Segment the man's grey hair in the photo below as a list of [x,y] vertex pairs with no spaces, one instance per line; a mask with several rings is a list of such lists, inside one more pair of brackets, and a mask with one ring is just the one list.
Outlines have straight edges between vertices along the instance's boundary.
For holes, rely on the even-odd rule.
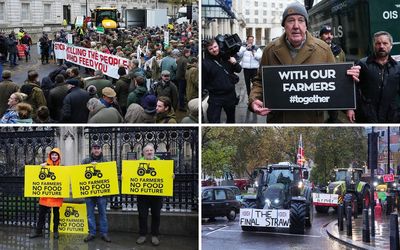
[[384,35],[388,37],[391,45],[393,45],[393,39],[392,35],[388,32],[384,31],[379,31],[375,33],[373,37],[373,43],[375,43],[375,40],[376,38]]
[[154,145],[152,143],[148,143],[148,145],[147,143],[143,149],[143,153],[147,148],[153,148],[151,149],[155,150]]

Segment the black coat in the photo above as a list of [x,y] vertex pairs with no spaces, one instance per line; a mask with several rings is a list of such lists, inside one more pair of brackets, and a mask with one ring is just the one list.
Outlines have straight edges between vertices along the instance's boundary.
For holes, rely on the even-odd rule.
[[388,62],[383,66],[375,62],[374,56],[369,56],[371,57],[362,58],[358,64],[361,66],[360,75],[360,81],[357,85],[357,99],[356,122],[361,123],[388,123],[399,122],[399,106],[397,98],[398,98],[400,91],[400,64],[390,57]]
[[63,103],[63,107],[62,122],[71,123],[87,123],[88,119],[89,110],[87,109],[86,105],[90,97],[88,92],[78,87],[73,87],[64,99]]

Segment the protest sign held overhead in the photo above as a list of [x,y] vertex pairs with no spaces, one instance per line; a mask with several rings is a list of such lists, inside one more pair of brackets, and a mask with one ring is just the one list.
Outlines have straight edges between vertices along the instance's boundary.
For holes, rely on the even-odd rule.
[[100,162],[102,163],[90,164],[86,164],[74,166],[70,167],[74,174],[71,176],[72,190],[72,194],[73,198],[100,196],[119,194],[117,170],[116,162]]
[[[65,203],[60,207],[59,214],[60,212],[59,232],[64,233],[73,233],[88,234],[88,226],[87,215],[86,204]],[[53,233],[53,213],[51,213],[51,222],[50,229]]]
[[52,166],[30,165],[25,166],[24,183],[24,197],[46,197],[61,198],[65,198],[69,197],[69,171],[68,167],[62,166]]
[[125,194],[147,195],[162,196],[173,196],[173,176],[174,164],[173,160],[126,160],[122,162],[122,193]]
[[63,59],[83,67],[102,71],[106,75],[111,77],[117,79],[119,78],[118,71],[119,65],[123,65],[127,68],[129,64],[129,59],[120,57],[114,55],[101,52],[95,50],[82,47],[76,47],[76,46],[63,43],[55,42],[54,45],[54,52],[57,59]]
[[338,63],[334,64],[303,65],[275,66],[262,66],[264,105],[271,110],[342,110],[355,109],[356,105],[355,98],[355,87],[352,77],[347,75],[346,71],[352,67],[353,63]]

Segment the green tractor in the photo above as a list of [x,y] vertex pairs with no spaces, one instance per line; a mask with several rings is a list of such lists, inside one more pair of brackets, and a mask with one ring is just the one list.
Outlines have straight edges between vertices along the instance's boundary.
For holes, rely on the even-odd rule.
[[289,228],[290,233],[303,234],[306,227],[311,227],[313,218],[312,187],[308,180],[308,172],[305,168],[286,162],[269,165],[258,170],[257,185],[258,183],[256,199],[244,201],[252,206],[245,208],[241,208],[240,215],[241,213],[240,224],[243,231],[250,231],[255,230],[260,227],[275,228],[284,227]]
[[[370,205],[370,187],[368,183],[361,181],[361,177],[363,173],[363,168],[351,168],[338,168],[334,169],[331,175],[331,181],[327,187],[326,190],[326,194],[338,194],[338,204],[315,204],[316,211],[319,213],[326,213],[329,211],[329,207],[333,206],[337,208],[337,206],[346,202],[351,204],[354,212],[356,208],[358,212],[362,211],[363,207],[368,208]],[[355,208],[355,202],[358,205]]]
[[45,167],[43,167],[40,169],[39,178],[40,180],[44,180],[46,178],[50,178],[51,180],[55,180],[56,178],[55,173],[50,171],[50,169]]

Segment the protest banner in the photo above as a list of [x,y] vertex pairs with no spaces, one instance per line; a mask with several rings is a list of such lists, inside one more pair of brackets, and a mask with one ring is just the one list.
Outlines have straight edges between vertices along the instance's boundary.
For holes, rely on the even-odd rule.
[[63,59],[69,62],[71,62],[77,65],[96,70],[100,70],[106,75],[119,80],[118,70],[120,64],[127,68],[129,64],[129,59],[116,56],[111,54],[107,54],[99,51],[87,48],[81,47],[76,46],[63,43],[55,42],[54,45],[54,52],[56,59]]
[[353,63],[338,63],[334,64],[298,65],[262,66],[262,75],[264,106],[272,110],[347,110],[356,108],[355,93],[355,85],[351,76],[346,75],[346,71],[352,67]]
[[[60,215],[59,232],[62,233],[66,233],[87,234],[88,232],[88,226],[87,215],[86,204],[63,203],[59,211]],[[53,213],[51,213],[51,220],[50,229],[53,233]]]
[[68,198],[70,194],[69,191],[69,168],[64,166],[52,166],[30,165],[25,165],[24,184],[24,197],[45,197],[64,198]]
[[124,160],[122,163],[122,194],[150,195],[159,196],[173,196],[173,176],[174,164],[173,160]]
[[72,166],[70,166],[71,170],[75,174],[71,175],[72,193],[73,198],[100,196],[112,195],[119,194],[118,178],[117,173],[117,168],[115,160],[114,162],[104,162],[93,164],[87,164]]
[[317,193],[312,193],[313,199],[313,204],[317,206],[338,206],[339,202],[339,195],[337,194],[318,193]]
[[286,209],[240,209],[240,217],[239,221],[241,226],[265,227],[289,228],[290,224],[290,210]]

